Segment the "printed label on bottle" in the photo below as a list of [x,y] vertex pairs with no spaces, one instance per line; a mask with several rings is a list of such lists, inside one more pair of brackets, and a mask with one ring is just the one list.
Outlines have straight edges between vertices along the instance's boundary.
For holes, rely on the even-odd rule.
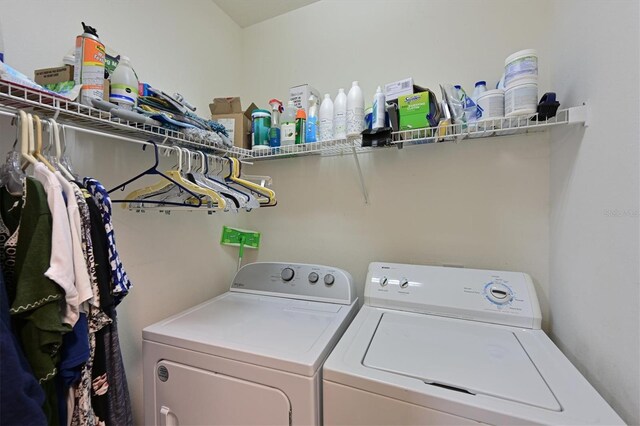
[[333,119],[322,118],[320,121],[319,130],[319,137],[321,141],[331,140],[333,137]]
[[286,123],[281,125],[281,146],[291,145],[295,145],[295,123]]
[[[76,55],[82,58],[81,69],[79,73],[80,81],[82,85],[82,90],[81,99],[83,103],[89,104],[91,98],[98,98],[102,99],[104,91],[104,76],[105,46],[98,41],[80,36],[76,40]],[[80,46],[80,53],[78,50],[78,43]],[[76,71],[74,69],[74,76]]]
[[351,135],[360,134],[364,129],[364,108],[356,107],[347,111],[347,134]]
[[310,117],[307,119],[306,128],[306,134],[305,141],[306,143],[315,142],[318,140],[318,134],[317,117]]
[[110,102],[119,103],[131,104],[132,106],[136,102],[138,95],[138,88],[130,86],[123,84],[114,84],[110,84],[111,90],[109,97]]
[[336,139],[345,138],[346,134],[346,113],[339,112],[334,115],[334,136]]

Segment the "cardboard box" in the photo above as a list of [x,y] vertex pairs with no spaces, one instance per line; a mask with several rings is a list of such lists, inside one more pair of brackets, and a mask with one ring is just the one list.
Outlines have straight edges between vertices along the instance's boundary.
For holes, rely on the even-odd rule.
[[429,127],[428,115],[430,111],[429,98],[429,92],[418,93],[400,96],[398,99],[399,112],[400,130],[408,130],[420,128]]
[[228,98],[214,98],[212,103],[209,105],[212,116],[212,119],[223,125],[229,134],[229,139],[233,141],[234,146],[247,149],[252,149],[251,142],[251,113],[258,107],[253,103],[243,112],[241,106],[241,102],[239,97],[230,97]]
[[43,86],[48,84],[52,84],[65,82],[74,80],[74,67],[70,65],[66,65],[64,66],[44,69],[36,70],[34,73],[34,81],[38,84]]
[[318,106],[322,100],[319,91],[307,84],[297,86],[291,87],[290,90],[289,100],[294,101],[296,108],[303,108],[308,116],[309,98],[312,94],[316,96],[318,100]]
[[385,84],[384,90],[385,96],[387,102],[394,100],[403,95],[413,94],[413,79],[410,77],[405,79]]

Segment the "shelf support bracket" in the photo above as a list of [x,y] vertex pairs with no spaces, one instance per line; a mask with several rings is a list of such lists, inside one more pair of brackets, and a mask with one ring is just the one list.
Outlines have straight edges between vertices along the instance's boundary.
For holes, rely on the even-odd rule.
[[588,107],[586,103],[575,107],[571,107],[567,109],[568,117],[568,124],[578,123],[582,123],[585,127],[589,127],[589,111]]
[[369,199],[368,194],[364,180],[357,152],[355,146],[352,146],[352,151],[356,165],[357,170],[360,184],[364,199],[365,203],[365,204],[369,204]]

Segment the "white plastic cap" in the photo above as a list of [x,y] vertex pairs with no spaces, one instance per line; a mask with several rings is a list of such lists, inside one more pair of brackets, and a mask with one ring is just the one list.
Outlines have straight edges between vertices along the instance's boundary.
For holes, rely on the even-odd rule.
[[382,92],[381,90],[381,86],[378,86],[376,92],[376,93],[380,93]]
[[352,87],[358,86],[358,81],[353,81],[352,83]]
[[344,89],[342,88],[340,88],[338,93],[341,94],[339,93],[344,93]]
[[119,62],[123,62],[130,63],[130,58],[127,56],[121,55],[120,58]]
[[329,93],[326,93],[324,96],[325,99],[329,99],[331,98]]

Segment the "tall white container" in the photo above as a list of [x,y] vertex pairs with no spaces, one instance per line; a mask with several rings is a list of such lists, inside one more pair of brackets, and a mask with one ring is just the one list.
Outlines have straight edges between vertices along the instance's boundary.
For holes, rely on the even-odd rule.
[[338,94],[335,99],[334,106],[334,117],[333,122],[334,128],[333,137],[336,139],[346,139],[346,126],[347,104],[347,96],[345,93],[343,88],[340,88]]
[[359,135],[364,129],[364,99],[362,91],[357,81],[353,81],[347,97],[347,136],[354,136]]
[[131,67],[129,58],[125,56],[121,56],[118,64],[111,77],[111,81],[110,85],[111,89],[109,98],[110,102],[118,104],[118,105],[131,110],[136,105],[138,94],[138,80],[132,68]]
[[320,141],[324,141],[333,139],[333,129],[334,109],[334,105],[331,99],[330,94],[326,93],[320,107],[319,116],[319,137]]
[[385,94],[382,91],[379,85],[374,96],[373,105],[372,117],[373,121],[372,126],[373,129],[381,128],[385,126],[386,110]]

